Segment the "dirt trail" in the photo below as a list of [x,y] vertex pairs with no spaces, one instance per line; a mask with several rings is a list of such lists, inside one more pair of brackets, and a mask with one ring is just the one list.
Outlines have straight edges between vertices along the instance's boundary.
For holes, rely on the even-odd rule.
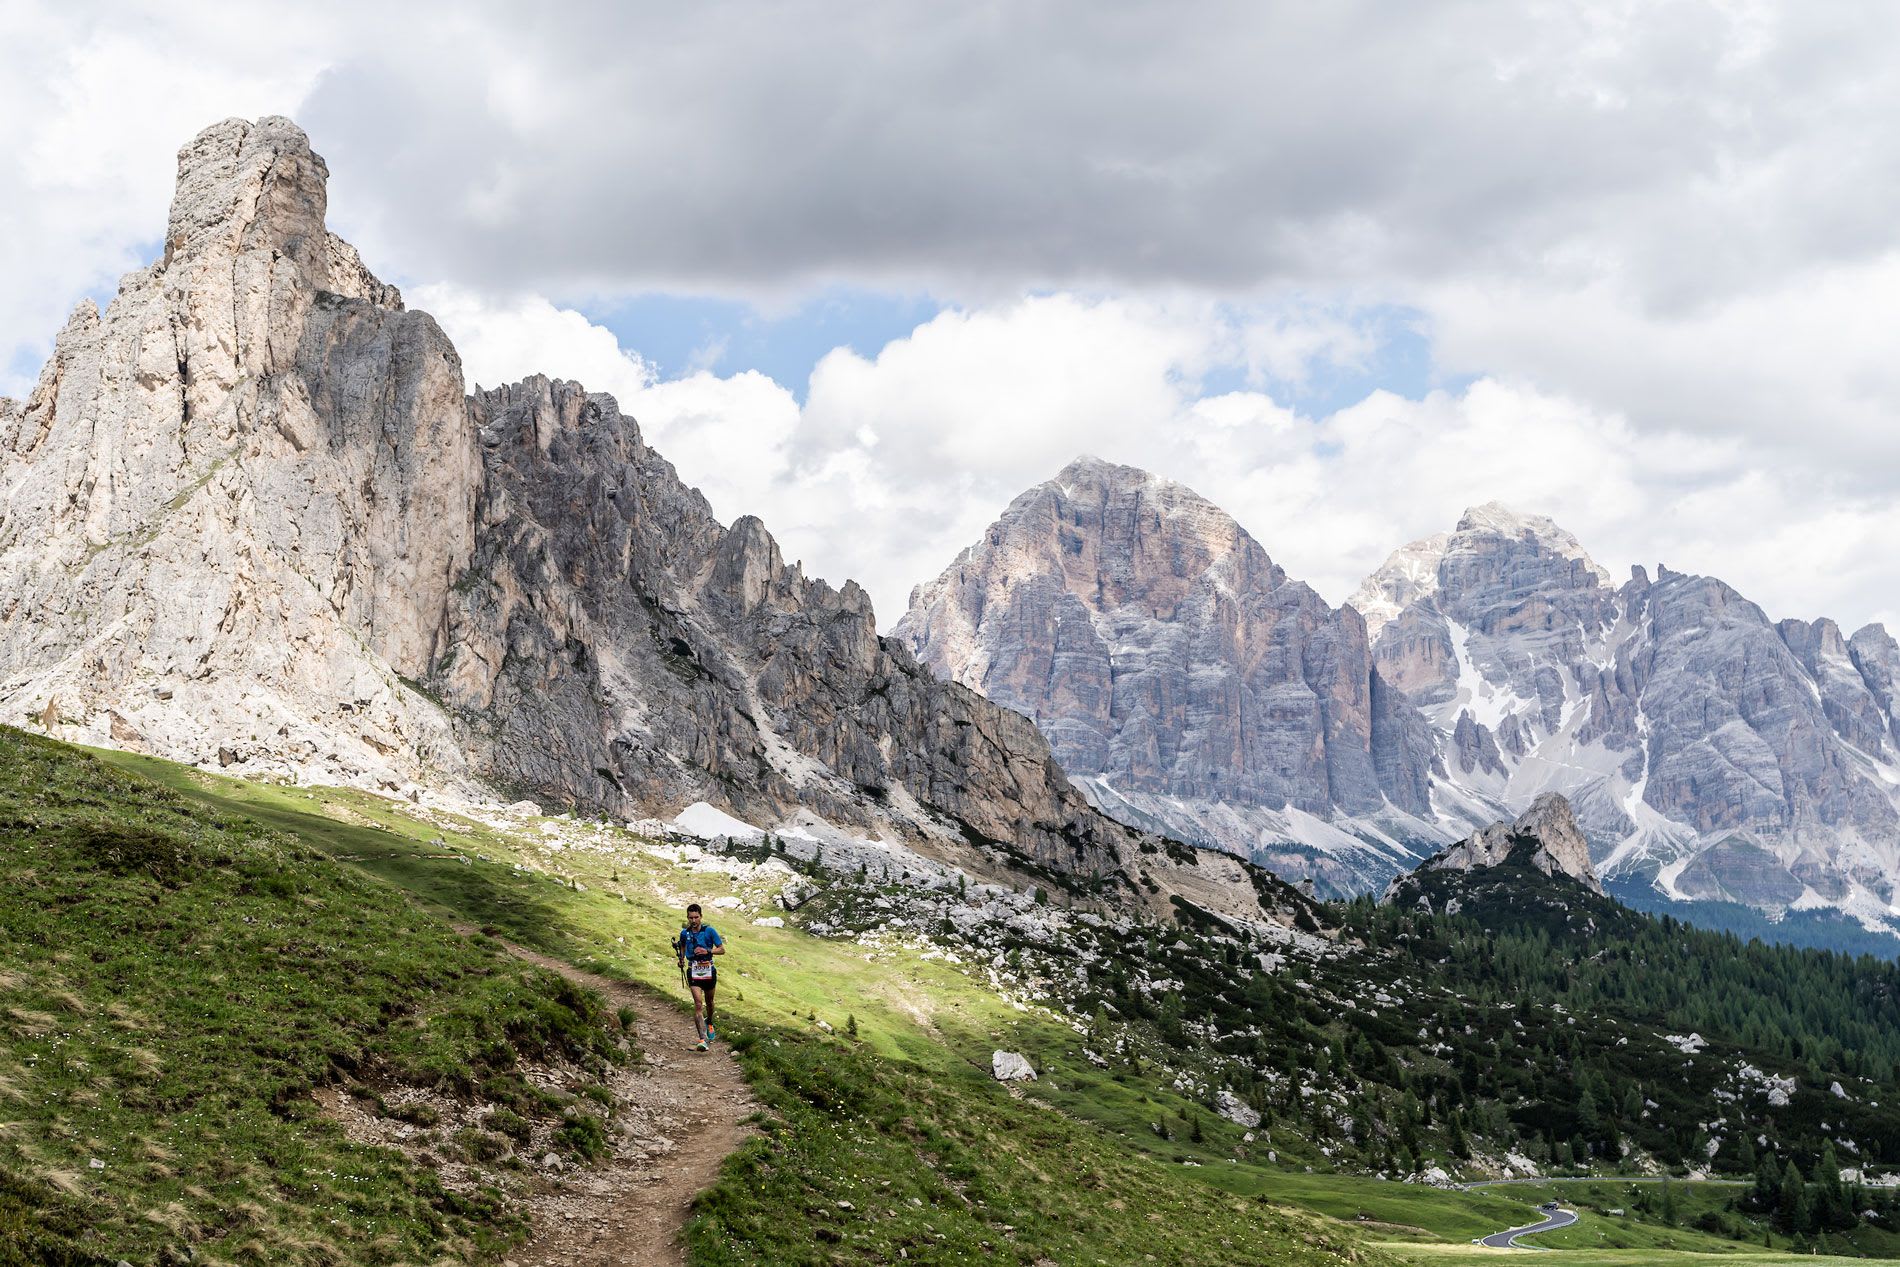
[[597,1166],[576,1168],[553,1180],[553,1186],[533,1199],[534,1240],[506,1258],[515,1267],[593,1267],[606,1264],[664,1267],[686,1263],[680,1239],[693,1197],[713,1182],[724,1159],[752,1132],[743,1122],[758,1107],[729,1052],[720,1043],[708,1054],[691,1050],[692,1018],[650,991],[600,977],[522,947],[509,946],[518,957],[602,992],[612,1009],[630,1005],[637,1014],[635,1040],[645,1053],[643,1062],[614,1076],[615,1119],[633,1128],[618,1138],[613,1157]]

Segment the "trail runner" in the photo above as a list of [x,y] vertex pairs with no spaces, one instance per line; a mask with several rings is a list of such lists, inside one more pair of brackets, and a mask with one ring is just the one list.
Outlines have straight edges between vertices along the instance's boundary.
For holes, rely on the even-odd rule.
[[675,943],[677,957],[686,976],[695,1007],[695,1022],[698,1039],[695,1050],[706,1051],[716,1036],[714,1025],[714,999],[717,981],[717,969],[712,957],[726,954],[722,937],[713,927],[703,924],[700,904],[692,903],[686,910],[686,923]]

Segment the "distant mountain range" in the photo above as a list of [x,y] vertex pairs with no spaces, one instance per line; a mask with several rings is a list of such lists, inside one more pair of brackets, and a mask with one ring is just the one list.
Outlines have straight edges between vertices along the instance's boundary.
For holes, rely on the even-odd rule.
[[926,664],[1037,720],[1068,770],[1101,808],[1127,821],[1229,849],[1340,894],[1375,889],[1443,845],[1556,791],[1573,801],[1597,869],[1609,883],[1650,887],[1659,901],[1728,903],[1774,917],[1836,911],[1879,931],[1900,925],[1900,708],[1895,699],[1900,646],[1877,624],[1846,638],[1831,620],[1775,622],[1719,579],[1637,568],[1620,588],[1558,524],[1493,503],[1467,511],[1454,529],[1401,547],[1338,609],[1286,574],[1232,518],[1180,485],[1134,468],[1083,458],[1020,497],[935,580],[918,588],[896,631]]

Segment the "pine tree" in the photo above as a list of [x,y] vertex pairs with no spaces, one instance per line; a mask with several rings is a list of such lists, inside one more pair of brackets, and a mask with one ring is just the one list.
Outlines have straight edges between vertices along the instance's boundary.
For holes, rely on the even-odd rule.
[[1788,1235],[1805,1235],[1808,1215],[1804,1180],[1798,1165],[1791,1160],[1782,1173],[1777,1199],[1776,1220]]
[[1452,1154],[1459,1159],[1468,1159],[1471,1155],[1470,1147],[1462,1125],[1461,1114],[1454,1109],[1449,1118],[1448,1131],[1448,1147]]
[[1773,1211],[1778,1205],[1782,1177],[1776,1154],[1770,1149],[1764,1153],[1756,1170],[1755,1182],[1751,1197],[1751,1206],[1760,1211]]

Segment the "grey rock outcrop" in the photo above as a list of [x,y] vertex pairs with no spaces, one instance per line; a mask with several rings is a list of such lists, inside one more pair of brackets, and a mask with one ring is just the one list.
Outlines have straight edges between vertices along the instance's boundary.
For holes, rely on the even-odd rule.
[[472,494],[478,461],[467,429],[456,354],[430,318],[408,311],[323,224],[326,170],[291,123],[220,123],[183,149],[162,260],[127,277],[104,315],[82,302],[66,326],[30,400],[0,410],[0,716],[48,721],[59,734],[207,762],[223,750],[230,765],[394,782],[426,770],[453,773],[461,763],[444,717],[400,680],[422,675],[446,647],[445,595],[472,548]]
[[898,643],[879,638],[868,596],[853,582],[837,590],[785,563],[772,537],[755,517],[721,526],[700,493],[685,486],[610,397],[539,377],[473,397],[469,407],[484,459],[477,546],[449,604],[450,650],[428,680],[458,720],[479,769],[545,799],[645,815],[704,799],[750,821],[775,822],[804,807],[841,826],[1006,845],[1045,865],[1072,872],[1115,874],[1133,836],[1095,811],[1061,773],[1031,722],[922,671]]
[[1604,891],[1592,865],[1589,846],[1574,817],[1568,801],[1557,793],[1544,793],[1516,820],[1498,822],[1455,844],[1421,864],[1420,870],[1466,871],[1499,866],[1509,861],[1517,862],[1548,875],[1567,875],[1599,895]]
[[662,817],[700,799],[768,826],[810,815],[867,835],[895,834],[982,872],[1041,867],[1090,878],[1165,911],[1172,894],[1219,912],[1261,919],[1263,891],[1234,859],[1163,849],[1091,808],[1028,720],[922,670],[900,644],[880,638],[864,591],[804,578],[755,518],[722,526],[608,397],[542,378],[467,397],[456,352],[430,317],[409,311],[324,224],[327,171],[295,124],[276,118],[210,127],[183,150],[162,260],[128,277],[105,314],[79,306],[29,402],[0,405],[0,719],[221,768],[393,787],[416,781],[484,780],[508,794],[592,811]]
[[1373,665],[1362,619],[1350,608],[1331,609],[1310,587],[1290,578],[1233,519],[1183,486],[1128,467],[1085,457],[1015,500],[985,534],[934,581],[917,589],[895,633],[936,671],[1036,720],[1062,763],[1099,804],[1130,821],[1233,850],[1294,874],[1316,874],[1343,890],[1380,882],[1444,839],[1427,826],[1432,739],[1403,695]]

